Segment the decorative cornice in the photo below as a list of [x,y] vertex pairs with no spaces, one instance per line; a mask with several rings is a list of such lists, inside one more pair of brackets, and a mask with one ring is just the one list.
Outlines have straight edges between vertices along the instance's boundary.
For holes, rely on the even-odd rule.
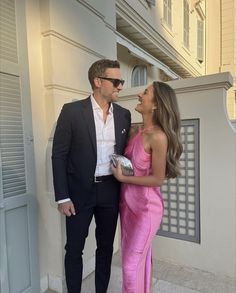
[[104,21],[105,24],[107,28],[114,32],[115,34],[116,32],[116,28],[110,24]]
[[94,14],[98,16],[98,17],[104,21],[105,17],[103,14],[102,14],[96,9],[87,2],[84,0],[75,0],[87,9],[89,10]]
[[[220,73],[192,78],[177,80],[167,82],[175,91],[177,94],[181,93],[185,93],[203,91],[215,89],[219,89],[219,88],[227,90],[232,86],[232,81],[233,83],[232,75],[228,72],[224,72],[226,73]],[[122,101],[137,99],[137,94],[141,92],[145,89],[145,86],[140,86],[142,87],[138,87],[127,89],[125,89],[120,92],[119,96]]]
[[174,61],[178,60],[179,65],[184,69],[190,72],[194,76],[198,76],[202,74],[188,62],[184,57],[180,55],[178,51],[173,48],[153,27],[149,25],[147,21],[143,18],[126,2],[121,0],[117,0],[116,5],[117,9],[116,10],[117,14],[121,17],[139,32],[146,38],[151,42],[156,45],[157,48],[167,55],[170,59]]
[[107,22],[106,23],[105,16],[92,6],[87,2],[84,0],[75,0],[79,3],[94,14],[95,15],[99,17],[104,23],[108,28],[115,32],[116,30],[116,28]]
[[88,53],[101,59],[105,58],[105,56],[100,54],[93,50],[85,46],[80,43],[73,40],[53,30],[50,30],[42,32],[43,37],[54,37],[59,39],[73,46],[80,48],[82,50],[87,52]]
[[149,63],[164,71],[171,79],[177,79],[181,78],[167,66],[167,65],[160,61],[152,55],[147,52],[127,38],[118,32],[116,32],[117,38],[117,43],[119,43],[124,46],[127,47],[131,54],[137,55],[145,60]]
[[137,0],[146,8],[144,9],[148,9],[149,8],[147,3],[146,0]]
[[195,85],[197,86],[192,85],[188,87],[180,88],[175,88],[175,92],[178,93],[187,93],[191,92],[204,91],[212,89],[223,88],[226,90],[227,90],[231,87],[230,84],[229,84],[225,82],[220,82],[222,83],[213,83],[209,85],[205,84],[199,85]]
[[212,89],[221,88],[227,90],[232,87],[233,81],[232,75],[228,72],[223,72],[225,73],[219,73],[208,75],[202,76],[195,78],[182,79],[177,81],[171,81],[166,83],[168,83],[175,89],[176,93],[203,91]]
[[200,0],[198,1],[194,4],[194,6],[196,10],[196,11],[201,19],[203,21],[204,21],[206,17],[205,16],[205,15],[201,6],[201,2],[203,1]]
[[74,93],[81,95],[86,95],[86,96],[90,95],[90,92],[81,90],[80,89],[72,88],[56,84],[46,84],[45,87],[47,90],[55,90]]

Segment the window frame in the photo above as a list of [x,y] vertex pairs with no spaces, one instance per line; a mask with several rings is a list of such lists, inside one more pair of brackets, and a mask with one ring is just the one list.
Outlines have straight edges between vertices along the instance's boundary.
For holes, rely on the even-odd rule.
[[197,19],[197,58],[200,63],[202,63],[204,60],[204,24],[203,20],[199,19]]
[[172,0],[164,0],[163,3],[163,19],[166,25],[170,28],[172,28]]
[[[139,65],[135,65],[132,71],[131,76],[131,88],[134,87],[140,86],[144,86],[147,85],[147,66],[145,64],[141,64]],[[139,80],[138,85],[134,83],[135,74],[139,74]],[[143,69],[146,69],[142,72],[144,72],[143,78],[144,82],[142,85],[140,82],[140,74],[141,74]]]
[[187,0],[183,0],[183,43],[186,48],[189,49],[190,44],[189,40],[190,30],[190,24],[189,26],[190,18],[190,5],[188,1]]

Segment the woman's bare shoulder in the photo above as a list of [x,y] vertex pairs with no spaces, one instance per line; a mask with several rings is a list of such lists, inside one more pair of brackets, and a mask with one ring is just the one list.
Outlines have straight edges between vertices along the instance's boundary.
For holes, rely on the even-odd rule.
[[167,136],[164,131],[160,128],[157,128],[153,129],[150,133],[150,142],[156,144],[161,144],[159,143],[166,144],[167,144],[168,140]]

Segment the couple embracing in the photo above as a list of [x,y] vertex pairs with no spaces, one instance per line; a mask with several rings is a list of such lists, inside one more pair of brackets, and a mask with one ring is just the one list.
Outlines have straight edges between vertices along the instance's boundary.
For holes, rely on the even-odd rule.
[[[131,123],[131,115],[129,111],[116,104],[120,90],[122,90],[124,82],[121,78],[120,65],[118,61],[103,59],[92,64],[88,72],[88,76],[92,89],[92,94],[86,99],[64,105],[58,119],[53,141],[52,160],[55,195],[59,212],[66,216],[65,274],[68,293],[77,293],[81,292],[83,264],[82,256],[91,221],[94,216],[96,227],[95,233],[96,239],[95,293],[106,293],[110,277],[113,245],[119,212],[121,223],[121,245],[123,280],[122,293],[150,293],[151,281],[151,243],[160,225],[163,213],[163,201],[159,190],[165,178],[175,178],[179,173],[179,159],[182,152],[182,146],[180,140],[180,119],[177,101],[173,89],[165,83],[159,82],[154,82],[138,95],[138,103],[135,109],[142,115],[142,126],[137,129],[130,129]],[[119,163],[115,168],[111,163],[111,157],[113,153],[126,156],[132,163],[134,171],[134,176],[125,176]]]

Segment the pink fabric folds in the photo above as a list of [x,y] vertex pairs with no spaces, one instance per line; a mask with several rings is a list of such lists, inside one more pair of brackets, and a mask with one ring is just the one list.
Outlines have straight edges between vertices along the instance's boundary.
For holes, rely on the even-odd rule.
[[[123,274],[123,282],[122,293],[149,293],[151,284],[151,245],[152,241],[155,236],[160,225],[163,214],[163,202],[159,187],[147,187],[129,184],[122,184],[120,207],[121,231],[122,268]],[[131,160],[134,168],[134,172],[136,176],[142,176],[150,174],[151,170],[151,155],[145,152],[142,140],[142,133],[141,131],[130,140],[125,152],[125,156]]]

